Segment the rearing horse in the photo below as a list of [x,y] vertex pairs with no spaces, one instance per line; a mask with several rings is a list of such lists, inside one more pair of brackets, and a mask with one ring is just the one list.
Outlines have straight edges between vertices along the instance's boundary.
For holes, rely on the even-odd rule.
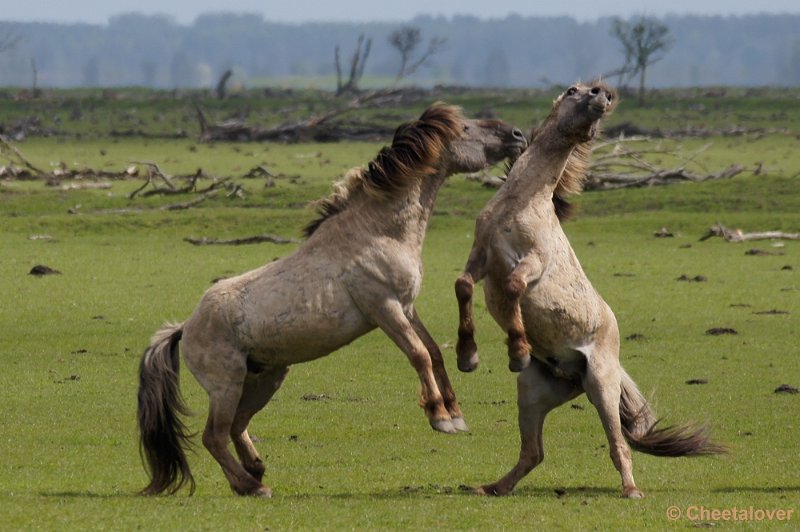
[[509,493],[519,481],[544,459],[542,431],[546,413],[585,392],[598,412],[608,440],[612,460],[621,477],[624,497],[639,498],[643,496],[634,483],[630,448],[658,456],[680,456],[722,453],[725,448],[710,441],[703,426],[657,427],[654,411],[619,362],[619,332],[614,313],[593,287],[584,272],[559,222],[569,209],[564,197],[581,189],[599,122],[616,104],[615,92],[600,84],[572,86],[557,99],[549,116],[534,132],[528,149],[513,165],[504,184],[479,215],[476,223],[475,240],[464,273],[455,283],[460,312],[458,366],[463,371],[473,371],[478,363],[471,304],[474,283],[483,279],[487,310],[508,335],[509,368],[520,373],[517,381],[521,447],[518,464],[499,481],[476,488],[479,494],[500,495]]
[[[352,170],[334,188],[334,194],[318,203],[319,218],[305,227],[308,238],[293,254],[241,275],[220,281],[209,288],[191,316],[184,323],[162,327],[142,356],[139,375],[138,412],[141,451],[152,479],[143,494],[173,493],[188,482],[193,491],[194,483],[184,451],[188,436],[180,416],[186,412],[178,390],[179,343],[186,365],[209,395],[209,414],[201,441],[219,463],[235,494],[271,497],[271,490],[261,483],[265,468],[246,430],[251,418],[267,404],[284,380],[290,365],[321,358],[376,328],[381,328],[408,357],[421,382],[421,403],[433,429],[450,433],[467,429],[437,346],[413,307],[422,282],[422,245],[437,193],[445,178],[456,172],[476,171],[510,157],[518,156],[527,143],[520,130],[498,120],[466,120],[458,108],[435,103],[417,121],[399,126],[390,147],[383,148],[367,166]],[[232,439],[239,462],[227,448]]]

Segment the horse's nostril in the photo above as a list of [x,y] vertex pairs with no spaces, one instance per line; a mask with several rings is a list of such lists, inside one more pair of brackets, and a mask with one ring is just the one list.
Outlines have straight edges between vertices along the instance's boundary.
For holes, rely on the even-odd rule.
[[512,131],[512,135],[516,140],[520,140],[524,141],[526,139],[525,138],[522,132],[519,128],[514,128]]
[[596,96],[597,95],[600,93],[600,88],[598,87],[593,87],[590,92],[591,94]]

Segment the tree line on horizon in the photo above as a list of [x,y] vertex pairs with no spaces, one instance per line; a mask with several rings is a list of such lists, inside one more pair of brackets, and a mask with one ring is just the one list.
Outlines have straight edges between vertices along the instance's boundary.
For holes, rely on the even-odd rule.
[[[165,15],[126,14],[111,18],[107,25],[0,22],[0,44],[12,44],[0,49],[0,87],[92,87],[213,88],[225,73],[238,86],[309,86],[335,90],[338,72],[350,70],[349,59],[359,50],[364,87],[389,85],[401,79],[403,83],[422,86],[451,85],[474,87],[541,87],[595,78],[617,72],[630,60],[614,31],[621,19],[605,18],[583,23],[568,17],[535,17],[509,16],[503,19],[484,20],[469,16],[439,17],[421,16],[405,23],[308,23],[299,25],[270,22],[257,14],[201,14],[191,25],[180,25]],[[739,17],[687,16],[666,16],[655,19],[669,31],[670,46],[647,71],[648,87],[729,86],[800,86],[800,15],[755,15]],[[433,52],[419,66],[406,48],[409,35],[397,35],[400,28],[414,28],[418,59],[432,48]],[[369,44],[369,50],[358,49],[364,42]]]

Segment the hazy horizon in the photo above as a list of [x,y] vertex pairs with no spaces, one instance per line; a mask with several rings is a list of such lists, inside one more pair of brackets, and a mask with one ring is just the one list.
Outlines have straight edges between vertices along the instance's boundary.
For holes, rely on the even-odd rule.
[[410,20],[418,16],[447,16],[466,15],[486,19],[501,19],[513,14],[524,16],[568,16],[581,21],[589,21],[608,16],[626,17],[641,15],[661,17],[671,15],[701,15],[740,16],[752,14],[800,14],[800,3],[795,0],[762,0],[756,4],[751,0],[708,0],[704,2],[693,0],[673,0],[669,3],[634,0],[608,0],[604,2],[576,0],[566,4],[525,0],[503,0],[492,2],[473,0],[451,0],[433,3],[427,0],[407,0],[388,4],[365,0],[343,0],[323,4],[317,1],[301,0],[282,2],[255,0],[228,0],[224,3],[214,0],[75,0],[71,2],[47,3],[38,1],[10,3],[4,6],[0,22],[33,22],[106,24],[112,17],[124,14],[165,15],[182,25],[192,24],[199,15],[221,13],[257,14],[269,21],[288,23],[321,22],[389,22]]

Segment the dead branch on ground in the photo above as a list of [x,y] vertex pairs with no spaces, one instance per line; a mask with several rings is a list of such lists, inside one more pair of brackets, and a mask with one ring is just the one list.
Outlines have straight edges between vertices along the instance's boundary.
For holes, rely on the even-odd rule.
[[717,222],[709,230],[699,241],[703,241],[713,237],[721,237],[730,242],[740,242],[758,240],[780,239],[793,240],[800,240],[800,233],[788,233],[780,231],[774,231],[754,232],[746,233],[739,229],[730,229]]
[[[11,144],[10,140],[3,135],[0,135],[0,154],[6,157],[7,160],[11,163],[12,167],[19,164],[38,175],[44,174],[44,172],[27,160],[16,147]],[[16,162],[9,156],[9,152],[16,158]]]
[[195,238],[197,237],[187,237],[183,240],[197,246],[204,245],[241,245],[263,243],[271,243],[282,244],[297,243],[297,240],[278,236],[265,234],[248,237],[231,239],[216,239],[205,237]]
[[[607,190],[665,185],[685,181],[697,183],[712,180],[729,179],[745,171],[741,164],[732,164],[719,172],[698,173],[687,168],[691,165],[701,166],[694,160],[711,145],[708,144],[688,154],[684,154],[677,150],[658,148],[631,148],[632,144],[651,141],[647,136],[612,139],[598,143],[593,148],[593,155],[584,185],[583,190]],[[478,175],[468,175],[468,179],[481,182],[485,186],[491,188],[499,188],[504,181],[504,177]],[[665,168],[651,161],[653,158],[678,160],[674,166]]]
[[[649,140],[642,137],[612,139],[596,145],[593,151],[599,154],[592,159],[584,190],[604,190],[624,188],[632,188],[672,184],[680,181],[699,182],[731,178],[745,170],[740,164],[733,164],[716,173],[706,173],[700,174],[687,169],[691,165],[699,166],[695,161],[697,157],[709,148],[709,143],[688,154],[684,154],[679,151],[659,148],[651,149],[632,149],[629,144]],[[677,160],[675,166],[663,168],[648,159],[654,157]],[[611,151],[605,153],[602,149],[613,146]]]
[[[179,176],[167,176],[156,163],[148,162],[134,162],[140,164],[148,166],[147,180],[139,187],[128,194],[128,198],[132,199],[138,195],[145,197],[156,195],[177,195],[191,193],[206,194],[224,189],[228,192],[228,197],[234,196],[244,198],[244,188],[240,185],[231,181],[231,177],[225,177],[219,178],[207,175],[199,168],[194,174]],[[204,188],[198,189],[198,182],[201,178],[213,180],[211,184]],[[178,188],[173,183],[174,179],[186,180],[186,185]],[[154,180],[161,178],[168,186],[164,187],[155,186]],[[143,190],[152,184],[153,188],[149,190]]]
[[[295,142],[333,136],[331,130],[336,128],[329,125],[332,119],[359,108],[368,103],[378,104],[394,97],[401,89],[388,89],[375,91],[356,97],[344,105],[306,119],[266,128],[255,126],[249,126],[242,120],[234,119],[216,123],[210,123],[199,106],[195,106],[201,130],[199,140],[203,142],[218,141],[268,141],[272,140],[290,142]],[[378,126],[377,130],[383,132],[383,128]]]

